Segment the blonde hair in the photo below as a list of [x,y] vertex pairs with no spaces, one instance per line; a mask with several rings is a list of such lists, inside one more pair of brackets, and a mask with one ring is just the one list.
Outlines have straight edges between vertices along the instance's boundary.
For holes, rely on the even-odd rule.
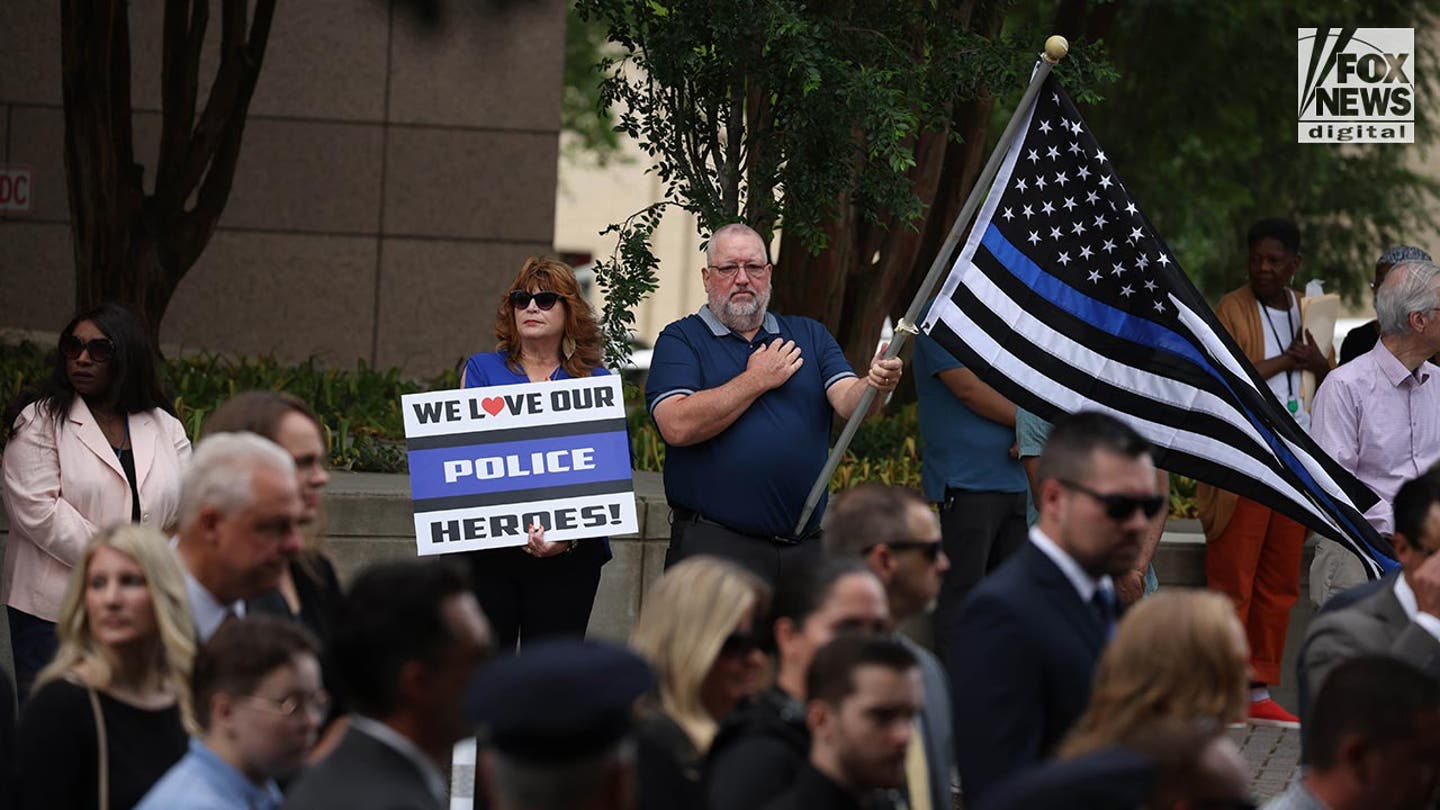
[[1218,593],[1196,589],[1167,589],[1144,599],[1128,610],[1097,666],[1090,703],[1059,749],[1060,758],[1075,757],[1117,743],[1158,720],[1209,718],[1224,723],[1244,720],[1247,698],[1247,662],[1236,653],[1236,639],[1245,639],[1231,599]]
[[699,556],[682,561],[664,573],[647,594],[629,644],[652,665],[658,675],[660,707],[685,731],[699,753],[705,754],[717,731],[719,718],[711,717],[701,702],[701,687],[727,638],[752,611],[762,612],[770,590],[758,577],[738,565],[715,557]]
[[164,536],[154,529],[138,524],[120,524],[101,531],[90,542],[71,572],[57,623],[58,648],[55,659],[38,674],[35,684],[36,689],[46,682],[71,676],[82,665],[90,674],[87,685],[102,690],[110,684],[114,673],[114,657],[93,637],[85,602],[90,565],[99,547],[109,547],[134,560],[144,574],[155,616],[158,635],[152,647],[152,671],[163,679],[176,697],[185,728],[193,733],[196,728],[189,684],[195,649],[195,634],[179,562]]

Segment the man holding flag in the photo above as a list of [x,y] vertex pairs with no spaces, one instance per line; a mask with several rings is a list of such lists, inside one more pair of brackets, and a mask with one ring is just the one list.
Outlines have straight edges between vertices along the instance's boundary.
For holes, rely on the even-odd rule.
[[1018,111],[1019,134],[998,146],[1003,156],[965,244],[921,327],[1004,397],[1048,420],[1086,408],[1117,416],[1158,447],[1156,465],[1244,496],[1345,544],[1373,578],[1395,566],[1386,543],[1362,517],[1376,496],[1315,445],[1219,322],[1129,194],[1119,176],[1052,74],[1044,76],[1032,103]]

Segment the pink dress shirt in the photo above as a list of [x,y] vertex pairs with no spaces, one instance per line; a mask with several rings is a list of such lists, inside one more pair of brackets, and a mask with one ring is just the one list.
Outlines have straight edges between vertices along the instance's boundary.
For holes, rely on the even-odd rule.
[[1403,482],[1417,477],[1440,459],[1440,368],[1426,361],[1411,374],[1380,341],[1372,350],[1328,373],[1315,396],[1312,408],[1311,434],[1316,443],[1383,499],[1366,516],[1379,533],[1393,532],[1393,511],[1391,503]]
[[[0,589],[0,597],[8,605],[46,621],[56,621],[71,569],[96,531],[116,523],[129,522],[132,512],[131,490],[120,462],[82,398],[77,397],[62,425],[33,404],[22,410],[3,455],[3,500],[10,522]],[[128,416],[143,522],[161,531],[175,522],[178,514],[181,468],[190,455],[190,445],[180,421],[164,411],[154,409]]]

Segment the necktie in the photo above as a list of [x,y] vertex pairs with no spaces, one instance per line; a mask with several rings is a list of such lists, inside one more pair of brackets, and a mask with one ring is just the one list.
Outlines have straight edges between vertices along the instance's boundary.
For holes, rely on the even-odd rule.
[[1115,597],[1113,591],[1100,586],[1095,592],[1091,600],[1091,604],[1100,622],[1104,637],[1107,641],[1112,637],[1115,629]]

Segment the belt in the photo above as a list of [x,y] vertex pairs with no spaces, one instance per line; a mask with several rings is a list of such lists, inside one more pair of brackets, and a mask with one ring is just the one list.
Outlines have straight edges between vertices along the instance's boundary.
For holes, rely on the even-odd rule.
[[779,545],[794,546],[819,537],[821,533],[818,528],[813,529],[798,536],[788,535],[765,535],[736,529],[720,522],[708,518],[694,510],[678,505],[670,504],[673,516],[675,521],[708,525],[720,528],[734,534],[753,539],[761,540]]

